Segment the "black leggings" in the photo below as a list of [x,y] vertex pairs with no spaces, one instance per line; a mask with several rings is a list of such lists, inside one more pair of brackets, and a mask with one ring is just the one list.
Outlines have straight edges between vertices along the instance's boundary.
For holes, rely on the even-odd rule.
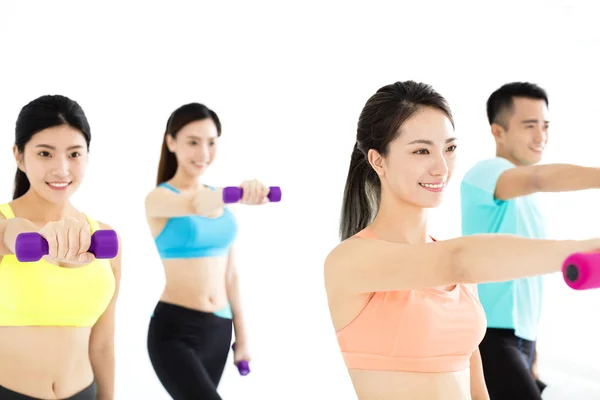
[[223,373],[229,352],[232,336],[232,320],[219,317],[211,313],[198,311],[160,301],[156,307],[149,326],[147,344],[150,359],[156,374],[166,390],[174,400],[222,400],[216,389]]
[[479,347],[482,359],[485,380],[491,400],[542,400],[541,394],[546,385],[532,376],[531,369],[534,353],[535,343],[515,336],[514,330],[506,329],[488,328],[484,337]]
[[[96,386],[94,381],[88,387],[77,393],[63,400],[96,400]],[[0,400],[42,400],[37,398],[18,393],[4,387],[0,386]]]

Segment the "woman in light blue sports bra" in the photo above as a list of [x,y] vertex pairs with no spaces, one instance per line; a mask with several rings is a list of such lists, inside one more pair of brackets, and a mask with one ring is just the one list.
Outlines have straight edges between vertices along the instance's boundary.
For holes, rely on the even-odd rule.
[[[147,346],[151,362],[161,383],[173,399],[220,399],[217,389],[228,356],[234,329],[236,342],[233,362],[250,361],[233,249],[237,231],[236,219],[223,201],[221,190],[200,182],[202,175],[214,160],[221,131],[221,124],[216,113],[201,104],[193,103],[182,106],[172,113],[167,123],[158,171],[157,186],[146,198],[146,213],[148,223],[165,270],[166,285],[150,321]],[[242,183],[243,195],[240,204],[266,204],[269,188],[255,180]]]

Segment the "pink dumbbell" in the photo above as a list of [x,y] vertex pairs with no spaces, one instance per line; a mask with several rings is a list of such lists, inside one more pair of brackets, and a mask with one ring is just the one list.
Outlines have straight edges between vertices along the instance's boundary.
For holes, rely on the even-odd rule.
[[563,277],[568,286],[576,290],[583,290],[600,288],[600,253],[574,253],[565,259],[562,269]]

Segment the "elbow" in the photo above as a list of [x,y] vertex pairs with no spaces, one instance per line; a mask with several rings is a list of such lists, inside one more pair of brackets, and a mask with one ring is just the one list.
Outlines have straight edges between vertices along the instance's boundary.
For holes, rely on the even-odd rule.
[[529,177],[528,184],[530,190],[528,192],[534,193],[537,192],[543,192],[547,186],[548,180],[547,174],[543,173],[544,169],[538,167],[540,166],[535,166],[532,171]]
[[446,265],[449,277],[449,284],[473,284],[477,283],[476,274],[471,267],[469,269],[468,252],[468,237],[461,237],[452,241],[451,247],[448,251],[448,256]]

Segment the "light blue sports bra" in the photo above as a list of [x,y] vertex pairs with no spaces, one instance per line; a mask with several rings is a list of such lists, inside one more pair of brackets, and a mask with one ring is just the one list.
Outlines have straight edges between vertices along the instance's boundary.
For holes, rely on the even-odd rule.
[[[161,232],[155,239],[155,244],[162,259],[211,257],[224,256],[228,255],[230,247],[237,235],[238,229],[236,219],[229,209],[225,207],[223,214],[217,218],[212,218],[194,215],[175,217],[170,218]],[[165,183],[158,185],[179,194],[177,189]],[[212,186],[208,189],[215,190]]]

